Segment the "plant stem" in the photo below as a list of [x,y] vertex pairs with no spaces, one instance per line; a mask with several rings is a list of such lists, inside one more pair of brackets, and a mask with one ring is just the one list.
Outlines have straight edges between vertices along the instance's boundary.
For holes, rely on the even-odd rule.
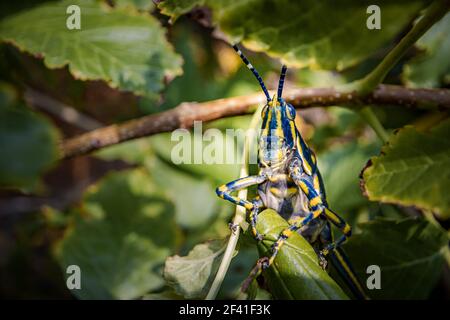
[[389,135],[385,129],[382,125],[378,118],[369,105],[360,110],[359,112],[361,116],[372,128],[383,143],[387,142],[389,138]]
[[[411,29],[374,69],[365,77],[347,86],[352,90],[357,92],[361,96],[367,95],[375,89],[384,79],[388,73],[405,53],[421,36],[447,13],[450,2],[449,0],[439,0],[432,3],[426,10],[424,14]],[[386,131],[377,117],[370,107],[370,105],[360,110],[360,114],[373,129],[381,140],[385,143],[388,141],[389,135]]]
[[[222,284],[233,257],[239,236],[242,223],[245,222],[246,216],[246,209],[240,206],[236,206],[235,215],[233,219],[232,225],[237,227],[232,231],[228,241],[226,249],[218,270],[208,293],[205,299],[208,300],[213,300],[215,299]],[[242,166],[240,172],[240,178],[248,176],[249,174],[248,168],[249,164],[249,153],[251,152],[256,130],[260,121],[260,114],[263,106],[259,106],[255,112],[250,123],[248,134],[245,139],[242,157],[243,157]],[[247,197],[247,189],[243,189],[238,192],[238,198],[245,200]]]
[[424,14],[416,23],[412,28],[401,40],[387,55],[376,68],[369,73],[366,77],[356,82],[356,91],[362,95],[368,94],[374,90],[378,84],[382,82],[388,73],[405,53],[429,28],[438,21],[448,12],[450,4],[450,0],[440,0],[436,1],[433,1],[431,5],[427,8]]

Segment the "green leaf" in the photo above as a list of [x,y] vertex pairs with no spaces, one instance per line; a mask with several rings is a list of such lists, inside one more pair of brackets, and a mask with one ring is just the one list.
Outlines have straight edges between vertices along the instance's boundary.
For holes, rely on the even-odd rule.
[[[205,141],[203,134],[190,131],[183,136],[176,138],[175,134],[161,134],[150,137],[152,146],[157,154],[163,159],[168,162],[172,162],[177,159],[181,162],[178,167],[188,172],[198,175],[208,177],[213,180],[218,184],[226,183],[235,179],[239,171],[239,162],[241,158],[241,153],[236,145],[236,141],[231,137],[215,141]],[[222,157],[220,157],[218,163],[213,163],[209,164],[204,162],[209,161],[207,149],[208,146],[213,146]],[[200,163],[195,163],[195,153],[200,157]],[[221,137],[226,137],[225,133],[221,132]],[[227,161],[227,156],[230,156],[232,161]]]
[[[7,106],[3,103],[0,107],[0,148],[1,152],[0,163],[0,187],[24,188],[30,190],[35,189],[38,184],[40,175],[44,173],[58,159],[58,149],[57,144],[59,140],[59,133],[47,119],[20,105],[12,106]],[[7,103],[6,97],[2,102]]]
[[222,240],[215,240],[197,245],[191,250],[187,256],[183,257],[177,256],[169,257],[166,261],[164,272],[164,277],[170,286],[174,288],[177,293],[188,299],[205,297],[218,269],[227,244]]
[[152,164],[148,165],[149,171],[157,184],[163,189],[169,198],[173,200],[176,210],[176,220],[178,224],[184,228],[191,229],[197,229],[205,226],[210,223],[216,214],[218,209],[217,202],[220,201],[215,192],[215,188],[208,179],[201,178],[196,178],[186,173],[179,170],[175,167],[171,167],[160,160],[155,159]]
[[78,297],[84,299],[134,299],[150,291],[161,288],[164,284],[160,269],[166,257],[173,252],[176,243],[178,231],[174,220],[173,205],[158,193],[158,187],[142,169],[111,174],[88,191],[81,210],[76,213],[73,224],[67,231],[63,239],[57,246],[56,255],[65,275],[66,268],[70,265],[78,265],[81,269],[81,289],[71,291]]
[[195,176],[179,169],[177,166],[172,166],[161,160],[157,157],[152,149],[149,138],[146,138],[124,143],[107,148],[95,154],[104,159],[120,159],[135,164],[144,165],[150,175],[158,185],[161,190],[167,197],[173,201],[176,211],[176,220],[179,225],[186,229],[198,229],[207,226],[217,216],[218,210],[217,205],[220,200],[214,192],[215,188],[211,181],[202,177]]
[[366,26],[366,21],[370,15],[366,13],[367,7],[374,2],[349,0],[340,1],[338,5],[331,1],[323,1],[305,0],[301,1],[241,0],[182,0],[167,0],[159,4],[162,13],[170,16],[172,21],[195,8],[205,6],[211,9],[213,23],[219,25],[220,29],[230,38],[230,42],[242,41],[249,48],[256,51],[263,51],[274,57],[279,57],[285,63],[293,67],[309,66],[330,69],[342,69],[356,64],[386,45],[400,32],[408,25],[421,8],[425,5],[426,1],[394,1],[383,0],[376,3],[381,9],[381,30],[369,30]]
[[148,11],[152,10],[155,6],[152,0],[115,0],[113,1],[115,5],[116,6],[120,8],[133,8],[139,10],[143,10]]
[[450,142],[448,138],[450,134],[450,120],[447,119],[427,133],[419,132],[411,126],[406,126],[391,137],[387,145],[382,148],[382,155],[372,158],[362,174],[364,190],[370,200],[399,204],[407,206],[416,206],[421,209],[430,210],[436,213],[444,219],[450,218],[450,178]]
[[[278,254],[272,266],[264,271],[264,276],[267,280],[270,292],[277,299],[340,299],[349,299],[342,290],[330,276],[319,266],[317,254],[308,242],[298,234],[294,233],[284,244]],[[257,229],[260,233],[265,235],[264,240],[258,243],[258,249],[261,256],[269,256],[271,247],[274,242],[282,231],[289,226],[287,222],[273,210],[268,209],[258,215],[258,220]]]
[[353,235],[345,245],[345,249],[352,258],[352,262],[356,272],[360,275],[361,279],[365,279],[369,276],[366,272],[367,267],[371,265],[379,265],[381,272],[381,289],[370,290],[370,296],[374,299],[424,299],[428,297],[439,278],[444,266],[444,255],[448,253],[448,237],[445,231],[424,220],[406,219],[394,221],[395,220],[380,220],[382,219],[360,224],[361,232]]
[[404,67],[403,80],[409,87],[439,87],[446,77],[450,76],[450,39],[449,35],[450,25],[450,14],[448,14],[438,22],[417,42],[417,46],[425,52],[410,60]]
[[[7,18],[0,23],[0,39],[13,44],[21,50],[29,52],[37,56],[43,56],[45,65],[50,68],[60,68],[68,65],[70,71],[76,78],[84,80],[105,80],[111,87],[153,97],[163,88],[164,77],[171,78],[181,73],[181,58],[174,53],[164,36],[164,31],[156,19],[151,16],[119,9],[114,10],[99,2],[87,0],[68,0],[60,2],[44,4],[33,9]],[[66,13],[66,9],[71,5],[79,5],[81,12],[81,30],[69,30],[66,26],[66,21],[70,15]]]

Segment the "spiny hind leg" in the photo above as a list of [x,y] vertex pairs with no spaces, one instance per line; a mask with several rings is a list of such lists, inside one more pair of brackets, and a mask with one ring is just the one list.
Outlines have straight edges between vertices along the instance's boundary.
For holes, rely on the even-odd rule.
[[338,215],[329,209],[330,208],[324,207],[324,213],[327,219],[328,220],[341,230],[343,234],[336,240],[326,245],[324,249],[320,252],[319,256],[326,260],[326,256],[330,253],[329,252],[340,246],[350,237],[352,233],[352,229],[350,225],[343,219]]

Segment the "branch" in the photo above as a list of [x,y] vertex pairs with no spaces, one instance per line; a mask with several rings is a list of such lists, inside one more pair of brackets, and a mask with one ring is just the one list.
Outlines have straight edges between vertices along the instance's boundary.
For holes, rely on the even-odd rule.
[[[165,132],[169,132],[178,128],[189,128],[193,126],[194,121],[209,121],[232,116],[247,114],[255,110],[254,106],[264,104],[266,101],[263,95],[258,93],[250,95],[216,100],[199,103],[183,103],[176,107],[167,111],[112,125],[91,131],[76,137],[65,140],[61,143],[62,158],[69,158],[88,153],[102,148],[129,140]],[[298,108],[306,108],[318,106],[334,106],[339,105],[357,108],[368,104],[386,106],[398,105],[408,107],[435,109],[450,109],[450,90],[444,89],[408,89],[400,86],[388,85],[379,85],[372,93],[362,96],[353,91],[344,93],[334,88],[306,88],[287,90],[284,95],[286,101]]]
[[96,120],[80,112],[74,108],[58,101],[27,86],[24,97],[28,104],[39,108],[57,117],[65,122],[83,130],[94,130],[102,127],[102,124]]

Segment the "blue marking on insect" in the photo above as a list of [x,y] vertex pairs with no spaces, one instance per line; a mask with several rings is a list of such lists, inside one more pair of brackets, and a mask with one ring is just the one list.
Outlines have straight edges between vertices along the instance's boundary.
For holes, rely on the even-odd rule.
[[[351,234],[351,227],[340,217],[328,208],[322,179],[318,170],[315,156],[302,137],[295,124],[296,112],[293,106],[285,102],[282,96],[287,67],[282,67],[277,93],[271,98],[262,79],[257,71],[237,47],[233,46],[243,61],[257,79],[266,97],[267,102],[261,113],[262,120],[261,135],[259,139],[258,158],[259,171],[258,175],[241,178],[217,188],[217,195],[237,205],[244,206],[249,212],[249,219],[251,226],[251,230],[256,239],[261,240],[262,236],[256,231],[257,215],[263,208],[270,208],[276,211],[288,221],[293,221],[291,226],[282,232],[274,243],[272,249],[272,254],[269,259],[264,260],[263,266],[268,267],[272,264],[277,254],[285,241],[291,233],[297,231],[303,236],[315,247],[320,244],[318,253],[321,263],[325,267],[327,254],[332,252],[332,262],[338,265],[337,270],[342,272],[344,281],[350,281],[349,286],[357,297],[366,297],[348,261],[339,247]],[[251,201],[244,200],[232,195],[232,192],[252,186],[257,184],[259,199]],[[329,226],[330,222],[342,231],[341,237],[334,242]]]

